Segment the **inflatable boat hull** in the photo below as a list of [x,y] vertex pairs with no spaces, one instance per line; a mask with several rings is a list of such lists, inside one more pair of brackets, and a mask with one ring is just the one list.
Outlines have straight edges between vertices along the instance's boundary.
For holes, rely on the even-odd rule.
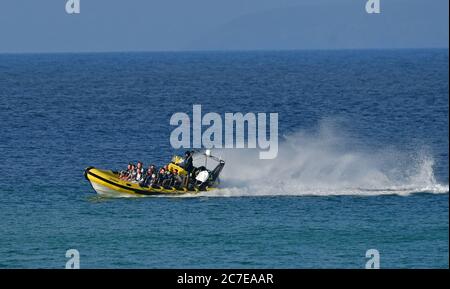
[[[199,189],[191,190],[187,190],[186,188],[164,187],[158,186],[146,187],[142,187],[137,183],[130,182],[122,180],[118,177],[118,174],[112,171],[97,169],[93,167],[90,167],[85,170],[84,176],[90,183],[93,189],[100,195],[111,197],[130,197],[154,195],[173,195],[199,192]],[[215,188],[207,188],[206,191],[212,190]]]

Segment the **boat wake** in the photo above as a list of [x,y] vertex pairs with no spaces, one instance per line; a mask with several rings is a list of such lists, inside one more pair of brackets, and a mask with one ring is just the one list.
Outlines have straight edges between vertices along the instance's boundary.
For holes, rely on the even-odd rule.
[[440,184],[436,181],[433,170],[434,162],[433,158],[423,149],[414,154],[401,152],[392,148],[375,149],[359,144],[341,130],[323,122],[315,132],[301,131],[286,137],[284,141],[280,144],[278,158],[271,160],[259,160],[258,151],[246,149],[221,150],[214,153],[222,156],[227,162],[222,175],[222,189],[200,194],[206,196],[274,196],[279,195],[294,196],[304,196],[355,195],[359,196],[380,195],[407,195],[420,192],[431,193],[449,193],[449,184]]
[[444,194],[449,192],[449,185],[437,183],[434,173],[434,160],[426,150],[421,149],[414,153],[406,153],[390,147],[380,149],[367,146],[358,142],[343,130],[328,122],[322,122],[316,131],[301,131],[285,137],[279,145],[279,152],[277,158],[270,160],[259,160],[259,150],[251,149],[231,149],[215,150],[214,154],[227,161],[221,176],[221,188],[206,192],[183,194],[169,197],[196,197],[200,196],[213,197],[270,196],[326,196],[343,195],[366,196],[389,195],[400,195],[405,196],[415,193],[423,193]]

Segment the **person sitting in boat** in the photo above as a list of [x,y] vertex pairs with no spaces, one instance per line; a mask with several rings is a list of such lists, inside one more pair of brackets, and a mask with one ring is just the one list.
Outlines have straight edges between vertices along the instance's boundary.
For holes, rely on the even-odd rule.
[[159,185],[163,184],[162,183],[165,179],[165,169],[163,168],[161,168],[158,173],[157,173],[155,182],[154,183]]
[[136,167],[137,172],[139,172],[142,176],[144,173],[143,163],[140,161],[138,161],[137,164],[137,169]]
[[154,174],[156,173],[156,169],[154,165],[153,164],[148,167],[146,172],[145,175],[146,179],[148,177],[150,177]]
[[131,172],[132,164],[133,163],[129,163],[126,170],[123,170],[119,172],[119,177],[120,179],[124,179],[128,177],[129,173]]
[[131,169],[129,173],[125,179],[125,180],[130,181],[134,180],[136,177],[137,172],[136,167],[133,163],[131,166]]
[[156,166],[152,165],[148,167],[144,178],[141,184],[143,185],[141,186],[151,186],[154,182],[156,180],[155,167]]
[[139,183],[143,181],[144,177],[143,173],[142,172],[143,170],[136,169],[136,174],[134,179],[132,180],[137,182]]
[[135,165],[132,163],[131,162],[128,166],[127,170],[125,171],[124,172],[121,178],[123,180],[127,181],[129,180],[131,175],[132,175],[134,170],[135,170]]
[[150,175],[147,175],[143,181],[141,182],[141,186],[147,187],[151,187],[153,184],[157,184],[157,175],[154,173]]
[[174,171],[172,175],[172,183],[171,185],[175,187],[178,187],[182,185],[183,183],[183,179],[179,174],[177,169],[174,169]]
[[[173,175],[171,171],[167,169],[166,171],[165,169],[165,173],[163,178],[164,178],[162,182],[161,183],[162,186],[171,186],[172,184],[173,179],[172,178]],[[165,167],[167,167],[166,165]]]

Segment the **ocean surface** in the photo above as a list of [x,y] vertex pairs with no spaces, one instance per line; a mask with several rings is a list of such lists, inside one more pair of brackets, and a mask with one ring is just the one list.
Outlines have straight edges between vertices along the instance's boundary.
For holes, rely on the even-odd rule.
[[[367,249],[379,250],[381,268],[449,268],[448,124],[449,116],[448,50],[350,50],[334,51],[143,53],[66,54],[0,54],[0,268],[65,268],[67,249],[78,249],[82,268],[365,268]],[[169,124],[170,117],[177,112],[192,114],[193,104],[201,104],[203,113],[250,112],[276,112],[279,116],[279,153],[275,160],[259,160],[254,150],[220,150],[212,151],[226,160],[220,191],[180,197],[104,198],[97,195],[82,175],[87,166],[120,170],[130,161],[162,165],[170,160],[172,154],[184,151],[172,149],[168,138],[175,127]]]

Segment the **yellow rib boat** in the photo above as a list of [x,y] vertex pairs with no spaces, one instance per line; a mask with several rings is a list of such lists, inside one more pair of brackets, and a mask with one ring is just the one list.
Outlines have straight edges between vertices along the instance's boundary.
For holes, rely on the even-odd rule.
[[[219,182],[218,179],[220,173],[225,163],[224,161],[207,154],[205,154],[207,157],[216,159],[219,163],[211,172],[204,167],[201,167],[204,171],[208,173],[208,178],[202,182],[196,182],[196,185],[192,185],[188,187],[179,187],[155,185],[149,186],[143,186],[138,183],[119,179],[119,173],[111,170],[104,170],[93,167],[88,167],[84,173],[85,177],[90,183],[93,189],[100,195],[111,197],[128,197],[159,195],[176,195],[190,193],[196,193],[202,191],[208,191],[216,189]],[[172,162],[168,165],[170,169],[177,169],[181,174],[186,173],[183,168]]]

